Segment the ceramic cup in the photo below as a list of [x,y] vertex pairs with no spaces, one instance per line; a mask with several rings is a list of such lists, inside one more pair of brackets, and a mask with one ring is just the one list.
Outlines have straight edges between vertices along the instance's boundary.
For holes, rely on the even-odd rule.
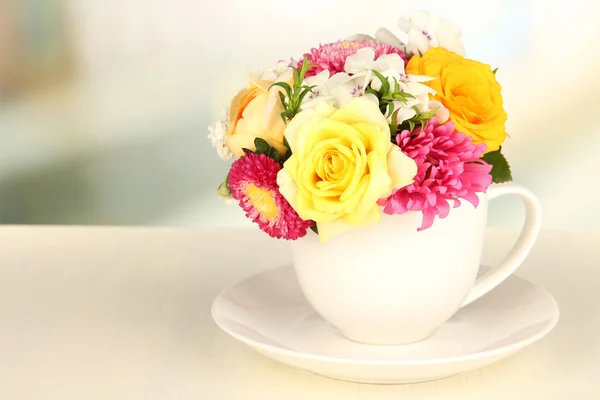
[[[488,188],[487,194],[481,194],[479,206],[475,208],[465,200],[444,219],[436,219],[431,228],[418,232],[422,217],[422,212],[411,212],[401,215],[383,215],[380,224],[349,231],[322,244],[316,235],[310,233],[305,237],[292,243],[293,262],[300,286],[307,299],[318,313],[351,340],[368,344],[387,345],[407,344],[425,339],[463,307],[490,291],[515,271],[527,256],[539,233],[541,222],[541,207],[535,195],[523,187],[515,184],[502,184]],[[481,257],[489,200],[508,195],[518,196],[526,207],[526,220],[518,241],[500,264],[476,280]]]

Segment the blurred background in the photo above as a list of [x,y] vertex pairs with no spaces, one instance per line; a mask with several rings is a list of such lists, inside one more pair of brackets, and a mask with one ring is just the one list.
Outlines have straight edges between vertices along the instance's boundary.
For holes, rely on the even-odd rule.
[[[599,32],[600,3],[596,0],[573,0],[550,6],[546,0],[399,1],[307,0],[299,2],[272,0],[153,0],[0,0],[0,224],[49,224],[233,226],[250,224],[237,207],[225,205],[214,193],[230,166],[218,158],[207,138],[207,127],[245,82],[245,71],[271,67],[278,59],[297,57],[322,42],[333,41],[359,32],[372,34],[382,25],[393,29],[402,10],[427,9],[451,20],[462,29],[468,57],[497,66],[509,119],[507,128],[510,136],[502,149],[512,165],[514,180],[532,189],[543,202],[546,228],[600,228],[600,214],[595,207],[600,201],[594,149],[600,148],[600,131],[594,122],[600,106],[600,77],[597,72],[600,59]],[[517,225],[522,217],[518,203],[509,201],[493,204],[490,219],[497,225]]]

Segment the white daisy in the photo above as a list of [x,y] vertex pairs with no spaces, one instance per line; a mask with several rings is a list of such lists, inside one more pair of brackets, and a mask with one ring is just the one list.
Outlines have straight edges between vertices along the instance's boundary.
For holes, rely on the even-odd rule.
[[220,158],[224,160],[229,160],[233,157],[233,153],[230,151],[226,145],[228,126],[228,116],[227,118],[228,111],[226,107],[222,112],[220,118],[208,127],[209,132],[208,137],[211,141],[212,146],[215,147]]

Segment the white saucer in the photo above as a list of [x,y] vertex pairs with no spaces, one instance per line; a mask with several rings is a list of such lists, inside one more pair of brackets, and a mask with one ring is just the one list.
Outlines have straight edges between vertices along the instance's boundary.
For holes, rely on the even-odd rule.
[[550,294],[526,280],[512,276],[484,297],[464,308],[426,340],[413,344],[401,346],[375,346],[356,343],[343,337],[314,311],[300,290],[292,266],[263,272],[240,282],[218,295],[212,307],[213,318],[221,329],[261,353],[278,361],[328,377],[349,381],[371,383],[408,383],[438,379],[490,364],[506,357],[545,336],[556,325],[559,315],[558,305]]

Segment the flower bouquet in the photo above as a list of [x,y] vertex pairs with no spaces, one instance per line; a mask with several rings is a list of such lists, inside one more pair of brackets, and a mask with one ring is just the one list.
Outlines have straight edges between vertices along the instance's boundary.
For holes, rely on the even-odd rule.
[[[258,226],[272,237],[290,240],[295,276],[307,300],[320,315],[346,337],[358,342],[383,345],[407,344],[425,339],[461,308],[493,289],[520,265],[535,242],[541,224],[539,203],[532,193],[519,185],[489,185],[512,180],[510,168],[500,149],[507,136],[501,89],[493,67],[465,57],[460,31],[449,22],[423,11],[399,20],[396,34],[382,27],[374,36],[359,35],[315,47],[299,59],[277,64],[276,68],[248,75],[247,86],[236,95],[224,117],[210,128],[210,138],[223,159],[236,158],[218,194],[239,204]],[[482,250],[488,200],[505,195],[519,195],[526,208],[526,222],[518,242],[500,265],[477,278]]]
[[247,216],[271,237],[294,240],[304,237],[309,229],[317,233],[322,244],[345,231],[380,223],[382,213],[396,215],[414,211],[423,215],[418,231],[429,229],[437,218],[444,219],[465,201],[477,206],[480,193],[485,193],[492,182],[506,182],[512,180],[509,166],[500,149],[507,136],[505,126],[507,118],[495,69],[489,65],[465,57],[460,31],[452,23],[425,12],[417,12],[409,18],[400,18],[396,34],[383,27],[373,36],[359,35],[313,48],[299,59],[279,63],[271,69],[247,74],[247,86],[239,91],[222,117],[209,128],[212,143],[223,160],[236,159],[217,193],[244,208]]

